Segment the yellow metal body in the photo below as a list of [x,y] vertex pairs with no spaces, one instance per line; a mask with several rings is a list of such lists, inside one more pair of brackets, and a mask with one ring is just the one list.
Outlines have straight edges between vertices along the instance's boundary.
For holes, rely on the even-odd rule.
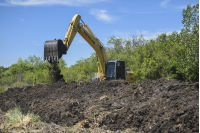
[[[77,32],[86,40],[95,51],[97,55],[98,56],[102,67],[103,73],[101,74],[100,72],[99,63],[97,62],[99,77],[100,77],[100,81],[104,76],[105,78],[105,63],[107,62],[107,58],[106,54],[105,49],[102,44],[97,37],[93,34],[89,28],[81,19],[81,16],[77,14],[72,18],[72,22],[71,20],[69,27],[65,36],[65,39],[63,40],[63,44],[67,46],[67,48],[68,50]],[[83,24],[81,25],[80,26],[80,21],[82,21]]]
[[[105,79],[105,72],[106,66],[105,66],[107,61],[107,57],[104,46],[102,44],[98,38],[94,35],[87,25],[81,19],[81,16],[78,14],[76,14],[72,19],[72,20],[69,25],[69,27],[66,33],[65,38],[63,41],[63,44],[67,46],[67,48],[68,50],[77,32],[86,40],[95,51],[97,55],[99,58],[102,68],[103,71],[101,75],[100,71],[99,62],[97,62],[98,71],[99,75],[99,79],[100,81],[104,79]],[[130,83],[134,82],[133,81],[132,78],[134,77],[133,72],[131,72],[129,71],[126,76],[126,80]],[[80,20],[82,23],[81,25]]]
[[130,71],[126,71],[125,76],[126,81],[128,81],[130,83],[134,83],[135,82],[134,73],[135,72]]

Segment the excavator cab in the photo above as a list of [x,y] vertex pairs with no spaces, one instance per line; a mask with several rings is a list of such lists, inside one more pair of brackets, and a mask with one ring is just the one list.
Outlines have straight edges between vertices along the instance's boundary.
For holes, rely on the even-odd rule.
[[[121,79],[125,80],[125,62],[122,60],[110,60],[112,61],[108,61],[107,60],[106,65],[105,69],[106,67],[105,76],[105,80],[114,80]],[[99,74],[97,73],[95,73],[95,77],[93,78],[91,78],[91,82],[94,82],[99,81]]]
[[63,43],[63,41],[59,39],[58,40],[54,39],[55,40],[46,41],[44,45],[44,61],[46,60],[51,63],[62,57],[62,54],[66,54],[67,48]]
[[106,64],[106,80],[113,80],[122,79],[128,81],[130,83],[134,83],[135,81],[134,74],[135,73],[129,70],[131,69],[126,68],[125,70],[125,61],[121,60],[111,60],[113,61],[108,61]]
[[106,64],[106,70],[105,75],[106,73],[106,80],[111,80],[124,79],[125,81],[125,62],[122,60],[110,60],[112,61],[108,61]]

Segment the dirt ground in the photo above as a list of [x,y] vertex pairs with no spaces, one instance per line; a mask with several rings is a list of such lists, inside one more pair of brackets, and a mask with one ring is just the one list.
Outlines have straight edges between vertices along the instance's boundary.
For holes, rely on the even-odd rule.
[[169,132],[199,132],[199,83],[184,82],[179,80],[169,80],[165,79],[151,80],[144,80],[138,83],[131,85],[127,82],[122,80],[114,81],[93,82],[93,83],[83,81],[81,82],[77,82],[65,83],[64,79],[60,79],[60,80],[52,84],[29,86],[22,88],[10,88],[4,93],[0,95],[0,109],[4,112],[11,108],[18,106],[20,106],[23,113],[32,112],[41,116],[42,121],[48,123],[53,123],[57,125],[71,127],[74,125],[80,126],[86,128],[99,128],[112,131],[127,130],[134,132],[171,133]]

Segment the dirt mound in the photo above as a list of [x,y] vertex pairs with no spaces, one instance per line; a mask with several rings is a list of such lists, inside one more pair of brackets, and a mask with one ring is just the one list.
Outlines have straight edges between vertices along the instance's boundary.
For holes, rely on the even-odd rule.
[[117,130],[124,130],[128,128],[132,131],[157,132],[199,132],[199,83],[193,83],[176,80],[158,79],[160,80],[144,80],[141,82],[131,85],[127,82],[122,80],[115,81],[89,82],[72,82],[68,84],[62,79],[57,82],[52,84],[29,86],[22,88],[11,88],[6,92],[0,95],[0,110],[5,111],[16,106],[20,106],[23,113],[32,112],[41,116],[43,122],[51,123],[52,122],[59,125],[71,126],[80,124],[80,122],[87,119],[87,126],[92,128],[99,127],[103,129],[116,131]]

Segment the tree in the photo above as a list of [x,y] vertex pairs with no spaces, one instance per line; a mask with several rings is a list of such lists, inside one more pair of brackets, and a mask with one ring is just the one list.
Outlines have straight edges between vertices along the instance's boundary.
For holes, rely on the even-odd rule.
[[64,58],[61,58],[58,60],[59,64],[58,65],[60,70],[63,68],[67,67],[67,63],[62,59]]
[[198,33],[199,31],[199,4],[194,5],[193,7],[190,5],[187,6],[187,9],[183,9],[183,18],[182,23],[183,23],[185,28],[184,30],[188,31],[186,32],[191,32],[191,31],[195,33]]
[[185,80],[192,81],[199,81],[199,4],[197,4],[193,6],[189,5],[188,4],[187,9],[183,9],[183,18],[182,22],[184,25],[184,30],[183,28],[180,34],[181,34],[181,39],[179,45],[181,45],[185,47],[185,52],[180,56],[179,56],[178,60],[182,66],[180,67],[179,71],[183,73],[184,73]]

